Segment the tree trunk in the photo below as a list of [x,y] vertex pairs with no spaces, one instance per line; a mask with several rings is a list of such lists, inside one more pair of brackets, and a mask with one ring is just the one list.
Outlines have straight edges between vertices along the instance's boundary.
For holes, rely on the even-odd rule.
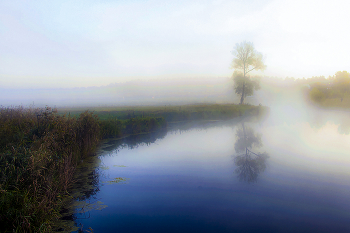
[[244,96],[245,86],[245,82],[243,82],[242,93],[240,103],[242,105],[244,101]]
[[240,102],[240,105],[242,105],[244,101],[244,96],[245,86],[245,82],[246,70],[246,66],[244,62],[244,70],[243,68],[244,80],[242,90],[242,94]]

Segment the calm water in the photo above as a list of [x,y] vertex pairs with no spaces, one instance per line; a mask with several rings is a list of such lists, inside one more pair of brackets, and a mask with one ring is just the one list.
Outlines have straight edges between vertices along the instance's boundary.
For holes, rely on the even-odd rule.
[[193,126],[178,124],[166,132],[135,137],[117,141],[109,141],[101,146],[97,169],[90,176],[92,191],[78,202],[74,218],[78,226],[86,230],[90,227],[96,232],[294,232],[350,232],[350,128],[348,112],[303,111],[299,106],[289,104],[272,108],[269,118],[263,120],[253,119],[239,119],[223,122],[197,122]]

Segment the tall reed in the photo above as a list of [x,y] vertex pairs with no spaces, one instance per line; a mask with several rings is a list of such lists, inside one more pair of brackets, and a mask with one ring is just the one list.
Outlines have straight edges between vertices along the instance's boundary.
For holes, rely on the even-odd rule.
[[30,108],[25,110],[23,107],[9,108],[2,107],[0,113],[0,232],[48,232],[52,230],[52,222],[59,217],[60,204],[63,196],[67,194],[67,190],[72,183],[73,173],[78,162],[83,158],[93,152],[98,142],[100,134],[98,119],[90,112],[84,112],[77,118],[58,115],[55,111],[48,107],[43,110]]

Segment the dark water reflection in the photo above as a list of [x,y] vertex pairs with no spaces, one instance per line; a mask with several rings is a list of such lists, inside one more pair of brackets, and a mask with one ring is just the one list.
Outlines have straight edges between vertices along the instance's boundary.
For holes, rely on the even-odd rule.
[[161,139],[165,137],[167,133],[167,130],[162,130],[154,132],[143,134],[134,135],[130,136],[120,139],[112,139],[103,144],[101,148],[103,151],[108,153],[117,152],[119,149],[124,148],[132,149],[136,148],[141,145],[145,145],[148,146],[156,141],[156,140]]
[[282,106],[265,121],[241,119],[222,122],[200,122],[170,125],[168,132],[161,132],[106,142],[101,146],[97,164],[93,174],[91,194],[84,196],[85,206],[77,205],[74,216],[76,224],[85,231],[90,227],[96,232],[350,232],[350,138],[346,113],[341,115],[316,112],[297,112],[295,106]]
[[241,181],[245,181],[249,183],[252,182],[256,182],[260,173],[265,171],[266,167],[266,159],[270,157],[268,155],[266,152],[262,153],[256,152],[251,151],[252,147],[257,148],[263,147],[262,146],[261,134],[255,133],[253,129],[249,126],[245,126],[244,122],[242,122],[241,127],[237,127],[236,134],[236,141],[234,145],[235,150],[237,154],[234,159],[235,164],[237,167],[235,171]]

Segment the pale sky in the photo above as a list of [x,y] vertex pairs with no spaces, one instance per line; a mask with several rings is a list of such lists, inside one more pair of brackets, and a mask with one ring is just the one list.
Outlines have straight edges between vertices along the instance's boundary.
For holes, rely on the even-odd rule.
[[199,1],[163,1],[157,0],[141,1],[83,0],[31,1],[1,0],[0,5],[0,88],[45,87],[77,87],[98,86],[138,79],[159,79],[197,77],[230,77],[233,71],[230,67],[233,56],[231,52],[236,44],[245,41],[253,42],[256,49],[264,55],[267,68],[263,74],[270,76],[304,78],[322,75],[327,77],[341,70],[350,71],[350,32],[349,28],[350,16],[350,1],[294,0],[275,0]]

